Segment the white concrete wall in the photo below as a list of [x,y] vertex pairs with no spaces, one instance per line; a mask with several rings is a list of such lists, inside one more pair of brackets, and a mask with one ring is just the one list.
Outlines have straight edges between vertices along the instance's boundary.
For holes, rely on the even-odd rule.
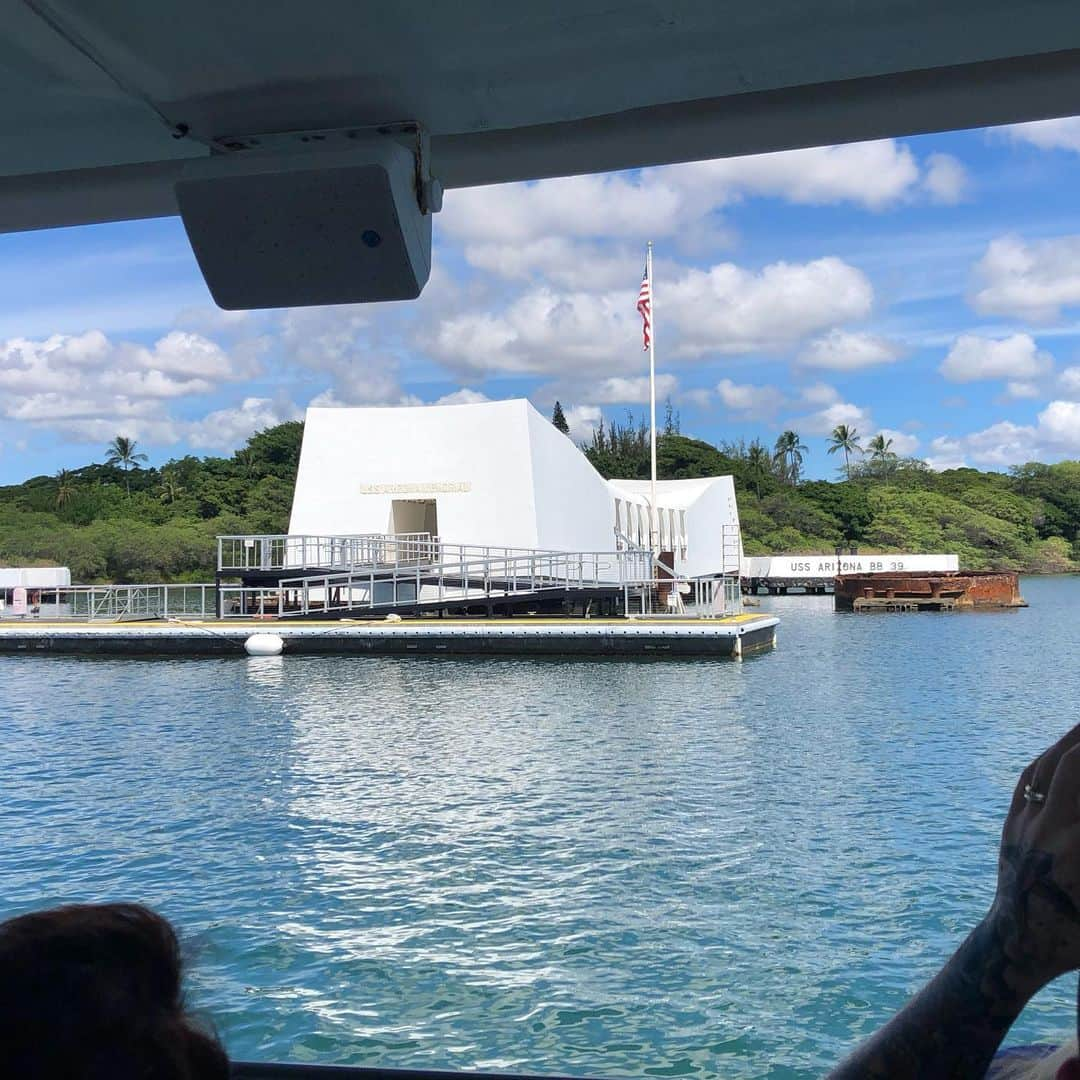
[[393,499],[436,499],[439,534],[453,543],[529,547],[538,546],[525,410],[529,403],[518,401],[434,407],[308,410],[289,531],[294,534],[334,535],[389,531]]
[[573,551],[614,551],[616,546],[614,527],[614,496],[608,485],[576,445],[533,408],[528,407],[527,412],[531,461],[531,469],[539,547],[552,550]]
[[[742,554],[740,526],[733,477],[723,476],[701,481],[692,480],[668,482],[681,485],[703,484],[700,495],[689,504],[687,511],[687,530],[689,541],[685,565],[676,568],[690,576],[723,572],[738,573]],[[725,530],[730,546],[725,553],[724,541]],[[658,502],[662,500],[658,492]]]
[[[615,550],[615,499],[644,508],[649,494],[649,481],[605,481],[577,447],[524,399],[500,402],[432,407],[308,410],[289,533],[327,536],[391,532],[394,499],[436,500],[439,535],[449,543],[588,552]],[[731,477],[659,482],[656,489],[660,508],[684,513],[689,542],[686,560],[677,549],[676,569],[683,574],[723,573],[722,527],[738,530],[738,514]],[[647,517],[643,542],[648,543]]]
[[[679,573],[693,576],[738,571],[738,560],[734,558],[729,566],[725,567],[722,538],[724,529],[734,530],[735,541],[741,554],[738,511],[733,479],[728,476],[694,479],[657,481],[657,502],[662,512],[667,507],[685,511],[688,542],[685,560],[677,549],[674,569]],[[610,482],[614,489],[636,497],[648,498],[650,490],[650,481],[617,479]]]
[[[816,555],[772,556],[752,556],[743,559],[743,576],[749,578],[804,579],[820,578],[824,580],[836,577],[837,563],[835,554]],[[928,554],[922,555],[893,554],[889,555],[844,555],[841,559],[842,573],[864,573],[905,571],[937,573],[959,570],[958,556],[954,554]]]

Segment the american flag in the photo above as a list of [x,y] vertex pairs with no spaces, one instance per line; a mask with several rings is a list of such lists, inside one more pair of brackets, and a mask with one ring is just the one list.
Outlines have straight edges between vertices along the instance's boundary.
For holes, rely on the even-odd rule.
[[643,320],[643,349],[647,352],[650,346],[651,328],[651,291],[647,264],[646,266],[639,292],[637,304],[637,309]]

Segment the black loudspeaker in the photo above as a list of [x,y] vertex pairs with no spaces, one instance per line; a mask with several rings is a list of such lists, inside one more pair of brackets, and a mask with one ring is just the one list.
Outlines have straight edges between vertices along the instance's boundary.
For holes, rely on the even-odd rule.
[[410,151],[390,139],[375,139],[353,149],[238,155],[223,154],[189,163],[175,189],[182,220],[213,299],[223,309],[234,310],[414,299],[420,293],[430,274],[432,229],[430,213],[422,213],[418,197],[416,159]]

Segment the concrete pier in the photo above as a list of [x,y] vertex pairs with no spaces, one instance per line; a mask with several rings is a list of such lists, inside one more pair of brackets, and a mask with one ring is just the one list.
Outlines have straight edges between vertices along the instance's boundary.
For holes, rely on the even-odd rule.
[[774,647],[778,618],[757,614],[743,614],[714,619],[531,619],[527,618],[491,619],[342,620],[300,623],[288,620],[52,623],[38,622],[0,623],[0,653],[37,653],[107,655],[244,655],[244,641],[254,633],[274,633],[284,639],[284,654],[458,655],[740,656]]

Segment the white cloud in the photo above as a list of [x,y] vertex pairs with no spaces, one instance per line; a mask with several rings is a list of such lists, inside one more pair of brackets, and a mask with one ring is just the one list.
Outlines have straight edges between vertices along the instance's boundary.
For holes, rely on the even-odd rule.
[[969,179],[966,171],[961,163],[951,155],[936,152],[928,157],[922,185],[933,202],[946,205],[954,205],[962,200],[969,186]]
[[197,449],[229,450],[241,443],[254,432],[279,424],[287,420],[300,418],[303,414],[294,404],[286,402],[275,402],[267,398],[248,397],[238,407],[215,410],[200,420],[183,425],[183,433],[190,444]]
[[701,238],[707,238],[712,250],[729,240],[719,213],[726,207],[750,197],[769,197],[806,205],[850,203],[876,211],[923,194],[937,202],[955,202],[962,193],[967,179],[959,161],[945,154],[930,155],[923,169],[908,146],[893,139],[651,168],[635,172],[561,178],[450,191],[438,223],[440,231],[462,242],[468,263],[509,279],[524,279],[538,273],[560,288],[613,288],[627,277],[625,266],[635,264],[640,252],[598,249],[593,242],[649,237],[686,250],[702,251]]
[[1006,397],[1013,400],[1031,399],[1039,397],[1041,393],[1040,387],[1036,383],[1028,381],[1009,381],[1006,385]]
[[1074,235],[1028,243],[1020,237],[1009,235],[992,241],[982,259],[976,264],[975,274],[980,285],[972,296],[972,305],[980,313],[1012,316],[1038,321],[1048,321],[1060,317],[1062,309],[1080,304],[1080,236]]
[[[696,358],[711,353],[742,353],[787,348],[808,334],[869,313],[874,293],[861,271],[836,258],[828,257],[803,264],[775,263],[755,272],[725,262],[706,271],[690,269],[666,283],[657,335],[668,355]],[[641,370],[640,321],[626,288],[606,293],[562,292],[546,287],[528,289],[500,311],[463,311],[438,321],[421,336],[422,345],[440,361],[462,372],[538,372],[584,376]]]
[[810,434],[827,435],[838,425],[843,424],[852,427],[866,429],[872,425],[871,415],[867,409],[849,402],[838,402],[823,409],[792,422],[800,429]]
[[465,243],[465,258],[470,265],[508,280],[528,280],[536,276],[559,288],[573,290],[634,289],[634,274],[641,259],[641,252],[605,244],[577,242],[567,237],[555,235],[542,237],[524,242],[495,242]]
[[[964,461],[969,461],[976,465],[1001,468],[1016,463],[1032,459],[1038,437],[1035,428],[1025,425],[1018,425],[1010,421],[1001,421],[987,428],[951,441],[947,444],[954,457],[960,455]],[[930,447],[935,451],[938,440],[934,440]],[[936,466],[938,457],[933,457]]]
[[104,431],[108,439],[117,433],[169,443],[175,442],[184,426],[165,413],[166,402],[183,397],[209,394],[222,384],[251,375],[257,368],[257,353],[249,350],[239,359],[202,335],[187,331],[171,331],[151,346],[112,340],[98,330],[91,330],[79,335],[54,335],[41,341],[16,337],[0,344],[0,412],[9,418],[64,432],[71,438],[97,440]]
[[580,239],[634,236],[666,237],[677,233],[688,215],[684,194],[662,179],[654,169],[638,175],[621,173],[579,176],[447,191],[439,222],[441,230],[470,244],[489,242],[524,244],[549,237]]
[[1080,399],[1080,366],[1070,366],[1063,369],[1060,374],[1058,380],[1058,384],[1062,392],[1070,398]]
[[437,405],[471,404],[483,403],[491,400],[485,393],[469,388],[463,388],[442,396],[432,404]]
[[939,437],[932,440],[927,461],[936,469],[959,467],[968,463],[978,466],[1000,468],[1035,460],[1050,460],[1064,456],[1074,457],[1080,454],[1080,401],[1053,400],[1039,413],[1034,424],[1019,424],[1006,420],[1000,421],[984,429],[959,437]]
[[930,441],[930,453],[923,458],[930,467],[938,471],[965,467],[967,463],[964,444],[960,439],[952,438],[945,436],[939,436]]
[[1045,444],[1060,452],[1075,453],[1080,451],[1080,402],[1056,400],[1050,402],[1044,410],[1038,414],[1038,433]]
[[938,371],[947,379],[954,382],[968,382],[987,379],[1008,379],[1014,381],[1026,381],[1045,374],[1052,369],[1053,359],[1048,353],[1037,348],[1035,341],[1028,334],[1015,334],[1003,339],[993,339],[969,334],[958,337]]
[[1008,125],[998,130],[1016,142],[1025,142],[1043,149],[1062,149],[1080,152],[1080,117],[1068,117]]
[[[650,388],[648,375],[636,377],[609,377],[587,387],[581,395],[600,404],[647,404],[650,399]],[[657,374],[656,379],[656,397],[659,402],[675,393],[678,387],[678,378],[670,374]]]
[[726,201],[742,196],[768,196],[782,198],[794,203],[818,205],[851,202],[877,211],[909,196],[919,180],[920,169],[908,146],[893,139],[826,147],[817,147],[668,167],[662,171],[667,174],[679,171],[684,184],[701,183],[726,194]]
[[883,435],[886,440],[892,440],[891,451],[902,457],[909,457],[915,454],[920,445],[920,440],[915,436],[906,432],[888,428],[882,428],[877,434]]
[[834,328],[826,334],[811,341],[799,355],[798,361],[801,366],[842,371],[855,371],[892,362],[900,356],[900,348],[885,339],[865,333],[857,333]]
[[705,271],[691,270],[667,287],[662,310],[667,327],[674,326],[678,334],[675,349],[678,355],[691,357],[709,353],[733,353],[786,348],[809,334],[870,314],[874,290],[860,270],[832,256],[801,264],[777,262],[753,273],[728,262]]
[[729,410],[744,414],[744,418],[767,418],[773,416],[785,403],[782,395],[775,387],[768,385],[738,384],[726,378],[717,383],[716,392],[723,406]]
[[249,311],[230,311],[208,306],[183,308],[173,320],[175,327],[182,330],[192,330],[202,334],[213,335],[232,333],[249,329],[256,317]]
[[682,403],[686,403],[701,408],[707,408],[712,402],[712,392],[706,388],[694,388],[682,392],[679,396],[678,400]]
[[808,435],[829,435],[838,424],[845,424],[858,430],[861,434],[873,429],[872,416],[869,409],[843,400],[837,390],[827,384],[818,382],[803,388],[799,395],[806,405],[819,407],[808,414],[786,421],[784,426]]
[[823,406],[832,404],[840,400],[840,396],[837,390],[830,385],[822,382],[818,382],[804,387],[799,391],[802,401],[809,405]]
[[456,369],[471,372],[499,371],[598,374],[640,363],[641,353],[637,315],[623,292],[600,296],[577,293],[561,294],[545,287],[525,292],[500,313],[486,311],[466,312],[440,321],[426,344],[436,357]]
[[337,370],[346,364],[363,363],[372,346],[366,333],[370,327],[374,312],[372,308],[364,305],[342,305],[338,307],[289,309],[281,314],[279,336],[286,359],[317,371]]
[[576,405],[563,411],[569,428],[569,436],[576,444],[590,441],[594,432],[602,422],[602,411],[598,406],[588,405]]

